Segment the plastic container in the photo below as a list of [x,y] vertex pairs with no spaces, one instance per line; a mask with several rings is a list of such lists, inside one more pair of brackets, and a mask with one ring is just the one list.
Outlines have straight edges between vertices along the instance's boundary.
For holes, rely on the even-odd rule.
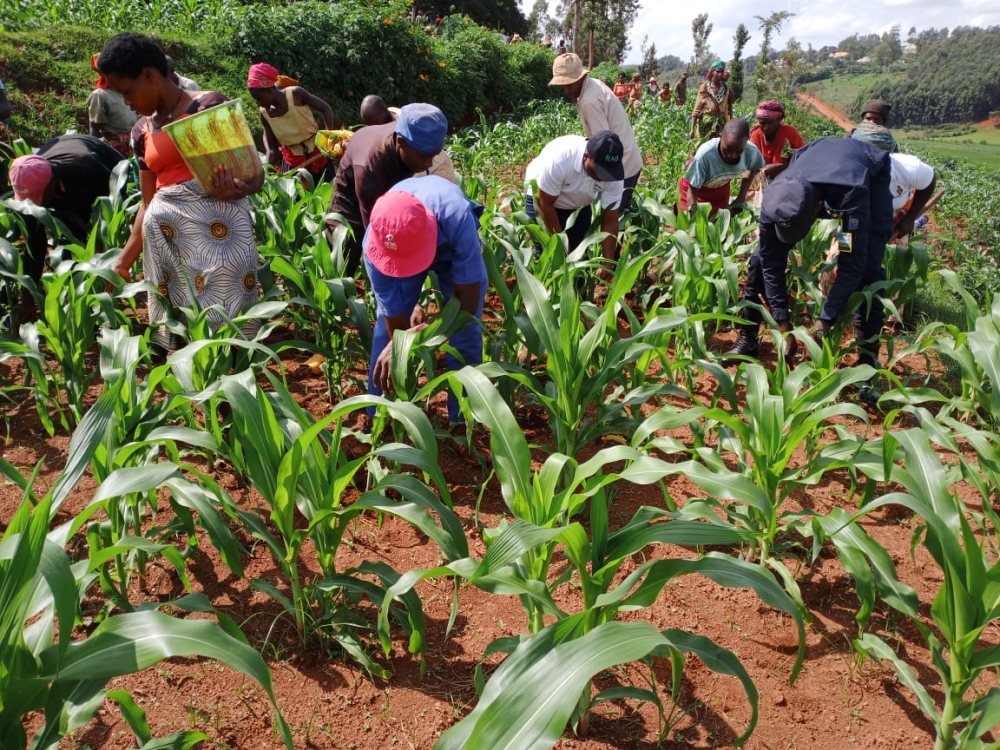
[[166,125],[163,129],[175,143],[184,161],[204,191],[210,192],[212,173],[215,167],[221,165],[228,166],[236,178],[249,182],[263,174],[263,166],[255,145],[240,100],[232,100],[209,108]]

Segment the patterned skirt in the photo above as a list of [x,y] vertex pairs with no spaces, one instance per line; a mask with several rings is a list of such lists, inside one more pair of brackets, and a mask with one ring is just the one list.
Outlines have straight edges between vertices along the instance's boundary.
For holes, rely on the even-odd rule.
[[[153,342],[168,349],[176,349],[179,341],[162,325],[168,317],[164,299],[173,307],[204,308],[219,306],[229,318],[235,318],[259,300],[257,275],[259,255],[254,238],[249,200],[221,201],[205,193],[194,179],[181,184],[159,188],[147,209],[143,223],[144,237],[144,276],[158,287],[161,297],[149,294],[148,310]],[[224,314],[217,309],[208,311],[208,322],[216,329],[225,322]],[[260,326],[259,320],[242,325],[243,334],[251,338]]]

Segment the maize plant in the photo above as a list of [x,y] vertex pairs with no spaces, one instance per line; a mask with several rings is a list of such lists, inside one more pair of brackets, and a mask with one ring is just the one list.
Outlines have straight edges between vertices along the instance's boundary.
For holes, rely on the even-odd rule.
[[[695,653],[714,670],[740,678],[754,711],[749,728],[737,741],[744,742],[756,724],[757,694],[752,682],[735,656],[711,641],[676,629],[660,632],[643,623],[615,623],[618,612],[650,606],[665,586],[677,576],[699,572],[722,585],[753,589],[764,601],[789,614],[797,624],[800,646],[792,676],[793,681],[804,656],[804,626],[797,607],[762,567],[713,554],[699,560],[655,560],[645,563],[619,583],[617,575],[624,561],[658,543],[697,545],[745,542],[751,534],[728,525],[671,519],[670,513],[642,507],[626,525],[612,533],[609,527],[610,488],[619,480],[645,484],[657,482],[670,471],[669,464],[622,445],[603,450],[583,464],[557,452],[548,456],[540,470],[534,470],[530,450],[511,413],[489,381],[476,369],[466,368],[452,376],[465,389],[464,404],[473,418],[490,427],[492,452],[504,498],[515,519],[483,532],[488,550],[482,560],[463,559],[429,570],[407,572],[386,593],[379,624],[384,648],[389,649],[388,611],[393,599],[407,595],[419,579],[454,575],[489,593],[519,595],[528,619],[528,635],[518,639],[499,639],[486,653],[513,652],[486,686],[473,713],[443,735],[437,747],[545,748],[554,745],[567,721],[586,735],[588,710],[595,704],[612,696],[592,695],[591,678],[603,669],[656,654],[669,656],[674,670],[671,697],[676,704],[685,652]],[[582,592],[582,610],[572,615],[559,607],[553,594],[574,580]],[[632,687],[627,696],[653,702],[669,725],[658,693]],[[553,669],[560,662],[558,689],[538,676]],[[570,565],[556,576],[551,567],[558,551]],[[590,531],[575,518],[590,504]],[[609,471],[608,466],[624,462],[624,469]],[[557,619],[546,628],[545,616]],[[510,702],[514,690],[521,698]]]

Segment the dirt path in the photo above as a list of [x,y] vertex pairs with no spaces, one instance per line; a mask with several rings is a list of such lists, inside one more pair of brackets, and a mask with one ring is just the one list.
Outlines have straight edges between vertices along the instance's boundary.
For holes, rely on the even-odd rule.
[[800,103],[804,104],[809,107],[818,114],[832,121],[846,130],[850,130],[854,127],[854,123],[844,114],[829,104],[801,91],[796,93],[796,97]]

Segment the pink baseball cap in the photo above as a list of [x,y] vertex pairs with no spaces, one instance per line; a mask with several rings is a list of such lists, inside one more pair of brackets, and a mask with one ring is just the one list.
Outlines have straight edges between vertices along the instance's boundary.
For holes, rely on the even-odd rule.
[[41,205],[47,187],[52,178],[52,167],[45,158],[35,155],[27,155],[16,158],[12,161],[9,168],[9,178],[16,200],[31,200],[37,205]]
[[376,269],[388,276],[397,278],[413,276],[424,272],[431,266],[436,252],[438,227],[435,215],[414,195],[405,191],[398,190],[385,193],[376,202],[371,213],[369,226],[365,238],[365,252],[368,259]]

